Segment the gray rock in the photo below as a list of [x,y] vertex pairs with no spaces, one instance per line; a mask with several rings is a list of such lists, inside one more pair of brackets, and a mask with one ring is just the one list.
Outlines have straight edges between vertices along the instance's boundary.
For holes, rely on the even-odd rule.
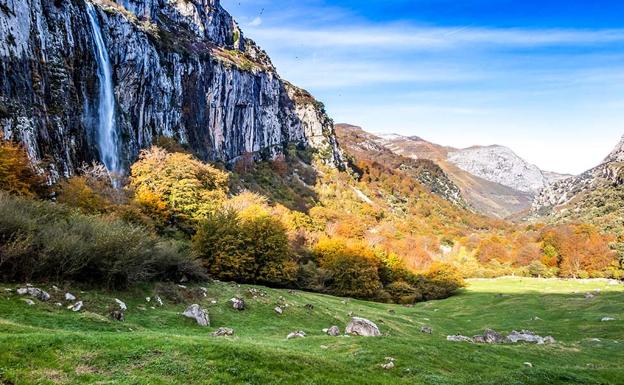
[[590,293],[587,293],[583,296],[587,299],[593,299],[595,297],[594,294]]
[[328,329],[327,329],[326,333],[331,336],[335,336],[334,337],[341,335],[339,327],[334,325],[335,326],[332,326]]
[[524,362],[523,365],[528,368],[532,368],[533,366],[533,364],[529,362]]
[[395,365],[394,361],[390,361],[390,362],[385,363],[381,365],[382,368],[386,370],[394,369]]
[[120,310],[125,311],[127,310],[127,305],[122,301],[116,298],[114,300],[118,305],[120,309]]
[[240,311],[244,310],[246,307],[246,305],[243,299],[239,298],[232,298],[230,301],[232,305],[233,308]]
[[279,306],[278,306],[274,308],[275,313],[279,314],[277,315],[282,315],[283,313],[283,309]]
[[119,310],[113,310],[110,315],[113,320],[119,321],[121,322],[125,320],[125,315],[123,311]]
[[433,330],[431,327],[427,326],[422,326],[420,329],[421,333],[432,334]]
[[376,324],[369,320],[363,318],[357,317],[353,317],[347,326],[345,330],[347,334],[368,337],[374,337],[381,336],[379,329]]
[[523,330],[519,332],[513,331],[506,337],[505,342],[512,343],[516,343],[521,342],[541,344],[550,343],[554,343],[555,339],[552,336],[542,337],[530,331]]
[[296,331],[289,333],[286,338],[286,339],[290,340],[288,339],[304,338],[306,335],[306,333],[302,331]]
[[164,304],[160,296],[156,295],[154,298],[154,299],[159,306],[163,306]]
[[456,342],[468,342],[472,343],[473,341],[473,339],[469,337],[461,335],[457,334],[459,335],[451,335],[447,336],[447,341]]
[[66,301],[75,301],[76,299],[76,298],[73,294],[69,293],[65,293],[65,297],[64,295]]
[[615,321],[615,318],[609,317],[603,317],[601,320],[601,322],[604,322]]
[[82,309],[83,305],[83,301],[79,301],[72,305],[70,305],[69,304],[68,309],[74,312],[78,312]]
[[17,294],[22,295],[28,295],[41,301],[47,301],[50,299],[50,295],[46,292],[41,289],[33,287],[28,287],[26,288],[21,288],[17,289]]
[[181,314],[187,318],[191,318],[196,320],[197,324],[203,327],[209,326],[210,324],[209,316],[207,311],[203,309],[197,304],[192,304]]
[[23,299],[23,300],[27,305],[31,306],[35,305],[35,302],[30,299]]
[[484,331],[483,338],[485,343],[490,344],[497,344],[502,343],[505,341],[505,337],[495,331],[491,329],[487,329]]
[[211,335],[216,337],[227,336],[231,336],[234,334],[234,330],[230,328],[224,327],[219,327],[215,332],[211,333]]

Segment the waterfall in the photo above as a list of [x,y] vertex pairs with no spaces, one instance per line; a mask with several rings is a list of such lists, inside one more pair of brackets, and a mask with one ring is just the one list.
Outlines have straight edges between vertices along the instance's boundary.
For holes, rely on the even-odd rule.
[[107,49],[104,42],[98,20],[98,16],[94,5],[88,1],[86,1],[87,12],[92,29],[96,49],[95,52],[98,66],[97,73],[99,84],[97,138],[101,160],[111,175],[114,183],[114,175],[118,175],[122,172],[120,163],[119,144],[119,140],[115,122],[115,105],[111,65]]

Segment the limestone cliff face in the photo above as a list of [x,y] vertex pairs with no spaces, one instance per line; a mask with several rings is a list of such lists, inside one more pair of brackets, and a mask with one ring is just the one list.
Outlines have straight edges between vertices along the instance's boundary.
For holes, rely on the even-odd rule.
[[270,157],[282,151],[284,144],[294,142],[318,149],[329,163],[340,167],[343,161],[334,134],[333,125],[320,104],[305,92],[280,79],[266,53],[245,37],[231,16],[214,0],[0,0],[0,128],[6,136],[19,138],[26,146],[32,159],[49,159],[52,171],[60,175],[71,175],[81,163],[99,160],[100,152],[96,138],[99,82],[93,29],[90,25],[85,1],[93,1],[112,70],[115,105],[114,121],[119,136],[121,164],[127,167],[142,148],[148,147],[157,136],[168,136],[188,145],[204,159],[232,162],[243,154],[254,153],[258,157]]

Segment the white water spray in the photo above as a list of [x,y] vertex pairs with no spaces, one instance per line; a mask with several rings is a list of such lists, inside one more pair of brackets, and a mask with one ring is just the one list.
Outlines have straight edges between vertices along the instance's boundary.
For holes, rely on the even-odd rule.
[[115,103],[113,89],[112,71],[109,56],[102,35],[98,20],[96,9],[89,1],[86,1],[87,12],[92,29],[96,49],[95,51],[98,67],[97,74],[99,82],[99,100],[98,113],[97,136],[101,160],[111,175],[114,185],[115,183],[115,176],[122,173],[120,161],[118,133],[116,129],[115,118]]

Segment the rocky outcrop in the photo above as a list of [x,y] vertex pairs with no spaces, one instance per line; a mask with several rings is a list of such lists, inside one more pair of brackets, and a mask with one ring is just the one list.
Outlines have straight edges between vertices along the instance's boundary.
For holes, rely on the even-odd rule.
[[210,321],[208,312],[197,304],[192,304],[181,314],[188,318],[194,319],[198,325],[205,327],[210,325]]
[[576,201],[579,207],[572,207],[577,211],[582,211],[581,199],[584,195],[600,191],[611,187],[620,188],[624,183],[624,136],[610,154],[597,166],[577,176],[567,178],[559,181],[547,187],[540,192],[533,202],[532,211],[533,215],[547,215]]
[[[333,133],[333,125],[320,104],[306,92],[280,79],[266,53],[245,37],[233,19],[221,6],[218,0],[87,0],[95,4],[97,20],[110,62],[114,87],[114,125],[119,138],[120,164],[126,169],[141,149],[149,146],[157,136],[171,137],[188,146],[203,159],[231,163],[244,154],[252,154],[256,157],[271,157],[281,152],[288,142],[316,148],[329,164],[342,165],[342,158]],[[4,0],[0,5],[0,128],[5,136],[19,139],[26,146],[31,159],[47,159],[54,175],[71,175],[84,162],[101,161],[101,151],[98,141],[99,78],[94,33],[84,0]]]

